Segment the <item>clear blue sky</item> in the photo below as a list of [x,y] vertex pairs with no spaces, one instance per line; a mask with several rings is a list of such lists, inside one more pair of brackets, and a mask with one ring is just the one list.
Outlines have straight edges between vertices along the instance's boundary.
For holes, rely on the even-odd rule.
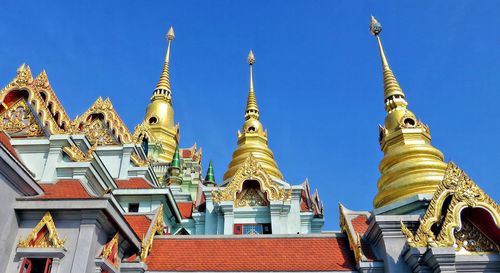
[[338,229],[338,201],[351,209],[371,210],[379,174],[378,164],[382,156],[378,143],[378,124],[383,123],[384,117],[380,63],[375,41],[368,31],[369,15],[374,14],[384,26],[382,37],[390,63],[415,114],[430,126],[434,145],[444,153],[447,160],[453,160],[496,200],[500,200],[500,119],[497,119],[500,95],[500,1],[282,1],[72,1],[3,1],[0,11],[0,85],[8,84],[20,64],[27,62],[35,74],[46,68],[52,85],[71,118],[84,112],[98,96],[109,97],[130,130],[141,121],[162,67],[166,45],[165,34],[171,24],[176,34],[171,57],[171,78],[176,121],[181,124],[181,145],[190,146],[195,142],[202,147],[204,165],[213,158],[217,181],[221,181],[236,144],[236,132],[242,125],[248,82],[247,52],[251,47],[256,55],[255,86],[263,124],[268,129],[270,146],[288,183],[299,184],[308,176],[313,188],[318,188],[326,207],[326,230]]

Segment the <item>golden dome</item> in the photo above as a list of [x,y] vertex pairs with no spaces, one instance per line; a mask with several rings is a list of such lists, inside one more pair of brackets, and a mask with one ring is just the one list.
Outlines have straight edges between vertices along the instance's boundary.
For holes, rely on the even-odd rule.
[[388,64],[379,35],[382,29],[380,24],[372,17],[370,28],[372,34],[376,36],[382,63],[384,88],[384,101],[387,114],[384,125],[380,130],[380,142],[381,148],[384,153],[384,157],[380,163],[379,168],[381,175],[377,184],[378,192],[374,200],[374,207],[378,208],[420,194],[432,195],[443,179],[446,167],[443,154],[431,145],[431,138],[429,128],[418,120],[416,116],[408,109],[405,95]]
[[262,124],[259,119],[259,111],[253,85],[253,72],[252,67],[255,62],[255,58],[251,50],[248,57],[248,62],[250,66],[250,84],[245,113],[245,121],[242,128],[242,132],[238,131],[238,145],[236,149],[233,153],[232,159],[225,174],[224,173],[223,180],[225,181],[233,177],[236,172],[249,156],[251,153],[269,175],[282,180],[283,177],[274,159],[273,153],[268,146],[267,131],[264,130]]

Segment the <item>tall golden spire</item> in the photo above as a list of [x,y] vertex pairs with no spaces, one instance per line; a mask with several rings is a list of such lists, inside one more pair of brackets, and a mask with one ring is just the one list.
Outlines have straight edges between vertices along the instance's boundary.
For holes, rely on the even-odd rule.
[[178,145],[178,125],[174,125],[174,110],[172,104],[172,92],[170,84],[169,66],[170,58],[171,44],[175,37],[173,28],[171,26],[166,36],[168,43],[164,62],[164,66],[150,102],[146,110],[146,114],[141,128],[146,128],[151,139],[155,139],[155,143],[150,142],[148,145],[149,157],[162,162],[169,162],[172,160],[175,150]]
[[245,120],[243,125],[242,132],[238,131],[238,145],[234,153],[231,161],[226,172],[223,177],[224,182],[228,182],[228,179],[232,178],[236,172],[245,161],[251,154],[256,158],[266,171],[270,175],[282,181],[283,177],[274,159],[273,153],[268,146],[267,131],[263,129],[263,126],[259,119],[259,111],[255,94],[253,79],[253,66],[255,62],[254,52],[250,51],[247,58],[250,70],[250,77],[249,88],[245,113]]
[[387,112],[391,112],[393,110],[398,107],[406,107],[407,103],[405,99],[405,95],[388,64],[379,34],[382,30],[381,24],[376,20],[374,16],[371,16],[371,20],[370,29],[371,33],[376,37],[378,44],[382,65],[383,75],[384,88],[384,92],[385,108]]
[[154,93],[157,94],[164,94],[170,97],[171,93],[170,81],[169,68],[170,54],[171,42],[174,40],[175,36],[174,31],[172,26],[171,26],[168,31],[166,36],[168,43],[167,50],[165,58],[164,65],[160,78],[156,86]]
[[245,119],[247,120],[251,118],[259,119],[259,111],[255,95],[254,87],[253,82],[253,65],[255,62],[255,58],[253,53],[251,49],[248,55],[247,60],[247,61],[250,67],[250,72],[249,91],[247,100],[247,104],[245,112]]
[[372,15],[370,26],[370,31],[376,37],[382,64],[384,89],[384,102],[387,115],[385,119],[384,126],[380,128],[379,140],[384,156],[379,166],[381,176],[378,181],[378,192],[374,202],[375,209],[415,196],[432,196],[443,178],[446,167],[443,154],[430,144],[431,138],[429,128],[419,120],[407,107],[405,96],[388,63],[380,37],[382,29],[381,25]]

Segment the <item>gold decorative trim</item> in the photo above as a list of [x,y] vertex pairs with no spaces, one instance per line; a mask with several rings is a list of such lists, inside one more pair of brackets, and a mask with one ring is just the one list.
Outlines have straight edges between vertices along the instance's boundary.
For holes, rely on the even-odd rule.
[[[401,229],[406,238],[410,247],[442,247],[457,246],[459,243],[456,237],[459,228],[463,228],[463,220],[460,219],[460,214],[463,209],[468,207],[484,209],[490,213],[499,228],[500,228],[500,206],[492,199],[468,177],[466,173],[456,166],[453,162],[449,162],[442,182],[439,186],[432,199],[424,216],[420,221],[420,225],[415,235],[401,222]],[[436,224],[441,227],[437,234],[430,229]],[[442,214],[444,204],[449,200],[445,215]]]
[[[24,240],[20,240],[17,247],[26,248],[63,248],[65,243],[65,239],[60,239],[57,232],[53,219],[49,211],[47,211],[44,215],[40,221],[33,229],[29,235]],[[38,237],[39,232],[41,231],[43,227],[47,227],[47,234],[44,234],[43,237]]]
[[97,142],[85,153],[79,149],[80,148],[74,144],[71,144],[71,146],[67,146],[63,148],[63,151],[69,156],[72,161],[77,162],[90,162],[93,158],[93,153],[96,151],[97,147]]
[[163,215],[163,204],[160,204],[154,222],[154,224],[150,229],[146,236],[148,237],[142,239],[141,248],[141,252],[140,257],[142,261],[145,261],[152,247],[153,241],[156,234],[160,235],[164,235],[165,233],[165,227]]
[[141,159],[136,153],[133,153],[130,157],[131,162],[136,166],[138,167],[142,167],[150,165],[148,160]]
[[234,176],[227,186],[222,190],[213,190],[212,195],[215,202],[219,203],[223,201],[235,201],[237,193],[243,191],[243,183],[248,180],[256,180],[260,185],[263,192],[267,193],[267,199],[270,201],[280,200],[278,201],[288,201],[291,197],[291,188],[288,192],[284,189],[279,188],[251,152],[246,160],[236,172]]
[[[117,268],[119,263],[118,254],[119,235],[118,231],[114,236],[104,247],[102,251],[101,257],[111,262]],[[115,246],[116,250],[113,256],[111,256],[112,252],[112,251]]]
[[344,206],[340,203],[339,202],[340,220],[340,224],[341,232],[345,233],[347,235],[349,243],[350,249],[353,251],[355,259],[358,264],[362,261],[363,257],[361,245],[361,240],[360,236],[357,232],[355,237],[354,235],[353,237],[353,233],[350,232],[350,228],[349,228],[345,210]]

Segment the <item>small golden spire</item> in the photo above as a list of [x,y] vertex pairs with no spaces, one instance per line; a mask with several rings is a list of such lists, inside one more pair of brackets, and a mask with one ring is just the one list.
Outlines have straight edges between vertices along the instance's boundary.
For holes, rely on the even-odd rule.
[[405,95],[393,73],[389,65],[381,42],[380,35],[382,28],[381,24],[376,20],[374,16],[371,16],[370,30],[371,34],[375,36],[377,40],[379,48],[383,70],[384,92],[385,107],[387,112],[391,112],[393,110],[398,107],[406,107],[407,103],[405,99]]
[[248,55],[247,60],[247,61],[250,67],[250,76],[249,91],[247,100],[247,104],[245,112],[245,120],[247,120],[251,118],[259,119],[259,111],[256,99],[253,82],[253,64],[255,64],[255,57],[251,49]]
[[171,42],[174,40],[175,36],[174,31],[172,25],[166,35],[166,36],[168,43],[166,55],[163,70],[160,77],[159,81],[156,86],[154,93],[157,94],[164,94],[168,97],[172,96],[171,95],[170,79],[169,70],[169,64],[170,56]]

